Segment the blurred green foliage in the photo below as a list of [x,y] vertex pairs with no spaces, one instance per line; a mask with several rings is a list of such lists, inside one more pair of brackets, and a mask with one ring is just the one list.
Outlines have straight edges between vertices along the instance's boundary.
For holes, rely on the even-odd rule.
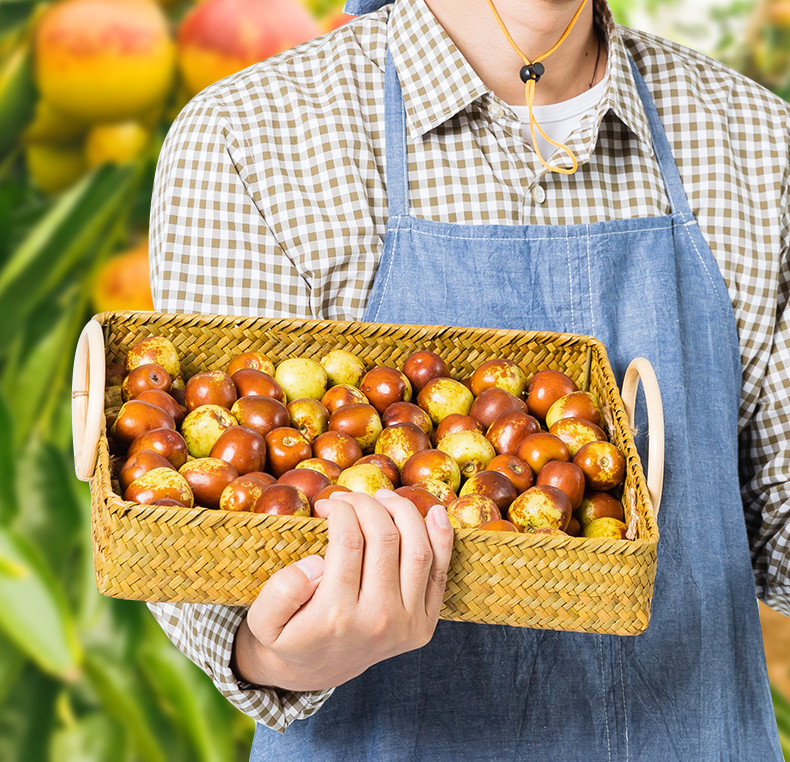
[[[167,129],[187,98],[177,82],[151,129],[147,147],[121,165],[107,163],[77,176],[57,192],[45,193],[30,168],[31,124],[39,98],[33,63],[35,27],[48,4],[29,0],[1,0],[0,9],[0,301],[4,330],[0,331],[0,735],[0,762],[47,760],[58,762],[190,761],[223,762],[247,759],[254,725],[221,697],[206,676],[171,645],[143,604],[100,597],[93,578],[89,487],[75,479],[72,469],[70,379],[74,351],[81,328],[96,310],[94,287],[97,276],[115,253],[145,239],[156,159]],[[790,97],[790,22],[770,16],[770,0],[740,0],[710,6],[704,32],[715,37],[709,51],[786,98]],[[657,32],[694,39],[695,28],[661,21],[681,4],[676,0],[610,0],[617,20],[628,25],[647,17]],[[776,692],[776,711],[786,755],[790,750],[790,703]],[[189,0],[165,3],[173,31],[191,6]],[[343,8],[340,0],[313,0],[315,18],[325,18]]]

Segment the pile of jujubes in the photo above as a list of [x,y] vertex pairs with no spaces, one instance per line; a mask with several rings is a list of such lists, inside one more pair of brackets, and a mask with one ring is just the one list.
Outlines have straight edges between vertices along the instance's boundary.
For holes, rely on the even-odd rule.
[[606,438],[599,403],[592,393],[579,390],[571,378],[557,370],[543,369],[530,376],[512,359],[492,359],[484,362],[464,381],[454,380],[446,362],[432,351],[414,351],[399,368],[379,366],[368,369],[355,354],[335,348],[316,361],[305,357],[288,358],[276,365],[262,352],[238,353],[224,368],[198,372],[184,382],[176,347],[165,337],[151,336],[136,343],[126,354],[124,364],[107,367],[106,412],[119,490],[125,500],[143,504],[310,517],[314,501],[340,492],[393,490],[411,501],[424,516],[434,504],[444,505],[454,527],[592,537],[625,538],[624,510],[615,492],[624,480],[625,460],[621,451]]

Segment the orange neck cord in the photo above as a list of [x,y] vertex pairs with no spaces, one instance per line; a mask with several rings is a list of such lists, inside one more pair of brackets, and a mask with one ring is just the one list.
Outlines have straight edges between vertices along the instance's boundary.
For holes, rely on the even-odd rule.
[[[548,51],[530,62],[513,40],[491,0],[487,1],[507,39],[524,62],[524,66],[520,72],[520,76],[525,85],[525,99],[529,112],[529,121],[533,147],[541,163],[550,171],[569,175],[575,173],[578,167],[578,161],[572,151],[565,145],[557,143],[546,134],[537,122],[533,112],[535,88],[537,82],[545,71],[545,67],[540,62],[557,50],[567,37],[575,25],[588,1],[583,0],[571,21],[556,44]],[[561,149],[570,157],[572,164],[571,169],[549,165],[544,159],[540,151],[536,138],[536,129],[549,144]]]

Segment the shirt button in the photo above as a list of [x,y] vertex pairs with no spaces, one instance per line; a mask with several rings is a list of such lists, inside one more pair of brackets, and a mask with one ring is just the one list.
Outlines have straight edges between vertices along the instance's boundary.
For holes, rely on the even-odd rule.
[[532,189],[532,197],[534,202],[538,204],[542,204],[546,198],[546,193],[542,185],[536,184]]
[[504,109],[496,103],[492,103],[490,107],[490,113],[496,118],[501,118],[504,114]]

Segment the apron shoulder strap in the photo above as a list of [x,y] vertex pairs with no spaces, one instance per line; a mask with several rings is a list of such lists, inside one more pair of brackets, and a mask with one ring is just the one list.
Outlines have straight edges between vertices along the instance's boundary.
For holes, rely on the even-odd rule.
[[649,91],[644,79],[630,54],[628,56],[638,93],[647,117],[651,135],[651,141],[659,165],[672,213],[686,214],[693,215],[668,139],[659,115],[653,98]]
[[408,212],[408,162],[405,120],[405,108],[398,76],[389,48],[386,55],[385,74],[385,160],[386,183],[390,217],[406,216]]

